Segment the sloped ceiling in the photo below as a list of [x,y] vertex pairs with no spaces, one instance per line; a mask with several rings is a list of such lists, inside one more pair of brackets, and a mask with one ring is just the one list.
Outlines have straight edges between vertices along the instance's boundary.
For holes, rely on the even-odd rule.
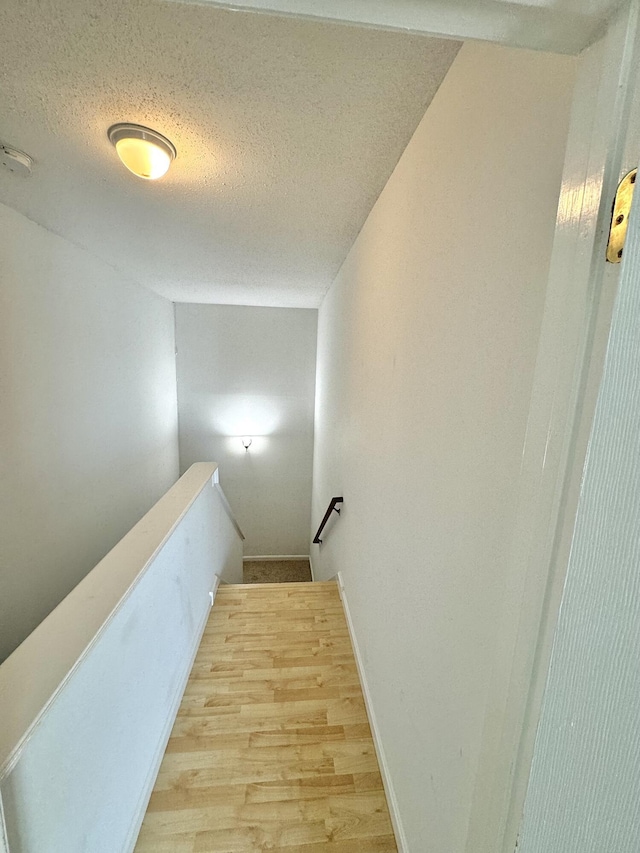
[[610,18],[626,0],[176,0],[176,2],[202,2],[223,7],[233,7],[256,12],[286,14],[313,19],[340,21],[353,24],[463,39],[487,40],[513,47],[521,47],[566,54],[577,54],[602,34]]
[[[0,142],[29,152],[36,162],[32,176],[24,179],[0,169],[0,200],[99,257],[138,282],[175,301],[313,307],[319,304],[377,197],[455,57],[460,42],[293,18],[238,12],[212,6],[145,0],[4,0],[0,5]],[[107,138],[107,128],[117,121],[133,121],[161,131],[173,141],[179,154],[168,175],[157,183],[138,180],[123,168]]]

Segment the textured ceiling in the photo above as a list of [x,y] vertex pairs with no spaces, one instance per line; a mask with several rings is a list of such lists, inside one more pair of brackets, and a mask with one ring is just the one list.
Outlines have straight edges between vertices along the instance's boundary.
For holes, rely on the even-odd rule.
[[[0,4],[0,142],[26,151],[36,160],[33,175],[26,179],[0,170],[0,200],[101,258],[131,278],[176,301],[317,307],[458,50],[459,42],[194,5],[145,0],[4,0]],[[124,170],[106,137],[107,127],[121,120],[152,126],[172,139],[179,154],[168,175],[158,182],[143,182]]]

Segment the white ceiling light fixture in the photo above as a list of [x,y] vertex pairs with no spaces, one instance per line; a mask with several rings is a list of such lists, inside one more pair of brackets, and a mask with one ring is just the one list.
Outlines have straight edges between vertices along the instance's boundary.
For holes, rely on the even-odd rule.
[[156,131],[139,125],[128,123],[118,123],[109,128],[108,137],[114,146],[123,164],[136,176],[149,180],[155,180],[165,175],[177,154],[175,147],[168,139]]

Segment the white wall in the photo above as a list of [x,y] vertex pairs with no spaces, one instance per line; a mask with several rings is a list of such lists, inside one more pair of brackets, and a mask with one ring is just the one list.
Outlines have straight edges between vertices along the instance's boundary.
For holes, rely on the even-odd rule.
[[553,236],[575,66],[572,59],[467,42],[459,54],[366,223],[321,308],[319,316],[313,528],[332,495],[344,495],[344,507],[320,549],[311,547],[316,579],[326,579],[341,570],[402,823],[412,853],[457,853],[464,850],[484,721],[496,621],[500,611],[517,486]]
[[0,448],[0,660],[28,634],[168,488],[178,475],[173,310],[171,303],[125,280],[102,262],[4,206],[0,204]]
[[0,790],[11,853],[125,853],[132,850],[211,606],[210,594],[225,568],[237,574],[242,570],[241,542],[212,483],[213,464],[194,465],[0,667]]
[[[244,555],[288,555],[308,553],[311,495],[317,310],[254,308],[241,306],[176,304],[176,331],[181,470],[196,461],[215,460],[219,466],[221,483],[246,538]],[[248,453],[242,448],[241,435],[254,436]]]

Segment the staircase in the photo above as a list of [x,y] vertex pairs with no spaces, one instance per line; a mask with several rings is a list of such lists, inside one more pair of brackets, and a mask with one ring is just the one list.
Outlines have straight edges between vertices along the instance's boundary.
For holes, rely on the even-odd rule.
[[228,585],[219,588],[154,788],[135,850],[139,853],[247,853],[251,851],[281,851],[285,853],[397,853],[394,837],[343,609],[335,582]]

